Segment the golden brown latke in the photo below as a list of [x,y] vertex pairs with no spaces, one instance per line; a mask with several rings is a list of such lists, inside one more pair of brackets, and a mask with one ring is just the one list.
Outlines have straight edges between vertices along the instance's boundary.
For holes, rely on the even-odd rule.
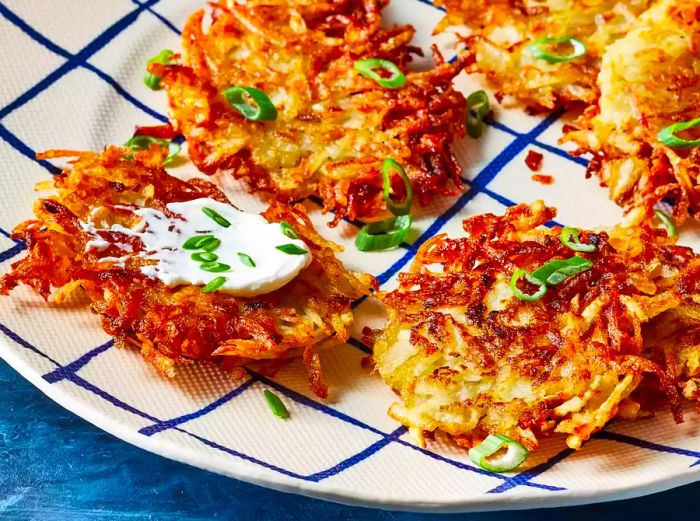
[[674,213],[680,223],[689,215],[697,217],[700,210],[700,148],[670,148],[657,140],[657,133],[670,124],[700,117],[700,2],[696,0],[661,0],[641,16],[627,36],[609,46],[604,56],[598,81],[601,93],[598,103],[588,108],[562,140],[579,144],[578,154],[590,152],[594,155],[588,170],[589,175],[596,174],[603,185],[609,187],[611,199],[626,208],[644,206],[649,211],[660,199],[669,198],[674,201]]
[[[461,189],[460,168],[449,145],[464,135],[466,102],[462,94],[453,89],[451,81],[464,65],[460,62],[448,65],[435,50],[436,68],[423,72],[407,72],[412,53],[421,51],[409,45],[415,31],[409,26],[381,27],[381,12],[386,0],[341,0],[326,2],[230,2],[214,4],[210,28],[203,30],[204,11],[195,12],[183,30],[183,53],[169,66],[152,64],[149,70],[162,78],[170,100],[169,113],[173,126],[187,138],[191,160],[205,173],[231,169],[234,176],[245,179],[252,190],[274,193],[283,202],[313,195],[322,197],[325,211],[335,211],[334,225],[344,216],[374,221],[387,215],[382,194],[381,162],[389,155],[405,167],[419,202],[424,206],[435,196],[452,194]],[[263,122],[247,120],[220,94],[231,86],[255,87],[267,93],[279,112],[276,120]],[[406,73],[407,83],[399,89],[384,88],[354,70],[356,59],[377,58],[391,60]],[[404,195],[404,185],[397,173],[391,181],[397,198]]]
[[[262,215],[271,222],[287,221],[307,244],[312,256],[312,263],[289,283],[272,293],[246,298],[217,293],[203,293],[201,287],[188,285],[170,287],[141,273],[137,257],[123,264],[100,259],[130,254],[114,243],[103,251],[86,251],[86,243],[95,237],[81,228],[79,221],[86,221],[92,209],[120,205],[152,207],[168,213],[165,204],[207,197],[231,204],[214,185],[202,180],[183,181],[169,175],[162,167],[165,152],[154,144],[149,151],[138,152],[131,161],[125,148],[110,147],[100,154],[88,152],[54,151],[41,157],[78,157],[72,167],[54,178],[55,196],[37,201],[35,208],[36,219],[24,222],[15,229],[13,237],[27,243],[28,255],[12,265],[12,272],[0,278],[0,294],[7,294],[18,284],[27,284],[43,297],[61,303],[75,290],[82,288],[89,298],[93,312],[99,315],[103,326],[119,346],[136,345],[146,360],[167,376],[174,376],[176,363],[213,362],[229,370],[255,360],[268,361],[268,366],[278,361],[301,355],[308,371],[310,384],[316,394],[326,396],[327,390],[321,379],[318,349],[345,341],[353,318],[350,306],[352,301],[368,293],[375,283],[372,276],[347,272],[334,255],[339,247],[321,238],[302,209],[275,203]],[[119,243],[130,243],[137,253],[143,246],[137,237],[122,236]],[[123,226],[134,226],[126,217]]]
[[[566,434],[569,447],[577,448],[614,416],[632,418],[648,412],[660,403],[671,409],[676,419],[681,421],[679,387],[686,385],[659,355],[661,349],[677,349],[666,341],[650,338],[659,325],[681,315],[685,321],[681,329],[677,323],[665,328],[669,334],[682,334],[686,328],[700,329],[700,259],[689,248],[674,246],[664,231],[645,226],[642,212],[635,212],[626,223],[604,232],[581,231],[581,241],[597,246],[593,253],[576,253],[560,242],[560,228],[547,229],[540,226],[555,216],[555,211],[539,201],[530,206],[520,205],[509,209],[504,216],[482,215],[464,220],[465,238],[451,239],[442,234],[422,245],[410,271],[399,275],[399,288],[380,297],[389,309],[389,327],[377,333],[373,357],[380,375],[399,393],[404,405],[393,404],[389,412],[422,440],[425,433],[444,431],[466,448],[478,443],[491,433],[504,434],[534,450],[542,436],[557,432]],[[592,267],[551,287],[538,302],[516,300],[509,286],[510,277],[520,267],[532,271],[554,259],[567,259],[575,255],[590,259]]]
[[[607,45],[626,34],[636,19],[650,4],[652,0],[542,0],[441,0],[435,4],[446,6],[447,14],[435,30],[439,31],[451,26],[466,26],[470,31],[466,34],[467,54],[470,64],[466,71],[483,73],[497,91],[497,97],[511,96],[534,110],[549,110],[561,105],[566,106],[577,103],[594,103],[598,95],[596,80],[602,55]],[[587,51],[584,56],[562,63],[551,63],[531,56],[525,48],[536,39],[543,37],[575,37],[584,43]],[[569,54],[570,46],[562,46],[555,54]]]

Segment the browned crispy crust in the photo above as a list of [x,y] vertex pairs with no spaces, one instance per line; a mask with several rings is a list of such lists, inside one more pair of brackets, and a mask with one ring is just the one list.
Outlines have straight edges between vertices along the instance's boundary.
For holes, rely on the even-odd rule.
[[[421,52],[409,44],[415,30],[409,26],[381,27],[381,11],[385,0],[340,0],[325,2],[274,2],[269,0],[243,3],[231,2],[213,4],[211,27],[203,30],[204,11],[195,12],[183,30],[183,52],[171,66],[151,65],[150,71],[162,77],[170,102],[169,113],[173,126],[187,137],[190,159],[205,173],[230,169],[233,175],[246,181],[252,190],[273,193],[282,202],[314,195],[322,197],[325,211],[336,212],[332,226],[345,216],[372,221],[387,216],[382,194],[381,163],[388,155],[403,164],[411,180],[417,199],[424,206],[435,196],[453,194],[462,189],[461,171],[449,145],[464,135],[466,102],[462,94],[454,90],[450,81],[462,69],[463,61],[448,65],[435,50],[436,68],[422,72],[407,72],[412,53]],[[270,123],[245,120],[220,93],[234,85],[256,87],[268,93],[278,109],[278,118]],[[407,84],[400,89],[385,89],[354,71],[354,61],[365,58],[391,59],[407,74]],[[391,182],[397,197],[403,196],[403,184],[397,174]]]
[[[519,267],[532,271],[552,260],[571,258],[575,253],[559,241],[559,229],[536,228],[556,215],[540,201],[530,206],[520,205],[509,209],[504,216],[482,215],[464,220],[465,238],[451,239],[441,234],[422,244],[410,272],[399,274],[399,288],[380,296],[389,309],[390,323],[386,329],[369,336],[377,337],[373,358],[379,372],[400,395],[404,404],[391,406],[390,414],[419,435],[441,429],[468,447],[492,433],[505,434],[534,449],[542,436],[555,432],[566,433],[569,446],[575,449],[614,416],[633,417],[662,403],[681,421],[679,391],[686,388],[691,374],[700,375],[698,368],[687,363],[698,353],[697,343],[682,353],[667,337],[700,330],[699,296],[700,260],[689,248],[674,246],[664,232],[644,225],[640,211],[631,222],[604,232],[582,231],[581,240],[597,246],[597,252],[576,254],[592,261],[593,267],[550,288],[543,298],[533,303],[516,300],[507,286],[511,275]],[[664,335],[653,334],[665,323]]]
[[[700,148],[670,148],[657,139],[658,132],[670,124],[686,121],[700,117],[700,77],[697,66],[700,59],[700,9],[697,0],[661,0],[645,13],[625,38],[609,46],[603,61],[598,83],[601,89],[600,99],[583,113],[572,126],[567,127],[562,141],[571,141],[580,146],[573,154],[594,154],[587,171],[588,176],[596,175],[602,185],[609,188],[611,198],[624,208],[644,207],[650,216],[656,203],[664,199],[672,202],[673,212],[679,224],[689,216],[700,218]],[[685,138],[696,139],[700,136],[697,130],[688,132]]]
[[[82,288],[89,298],[93,312],[99,315],[103,329],[115,337],[117,345],[137,345],[143,356],[162,373],[173,377],[176,364],[204,361],[232,369],[253,361],[274,362],[303,354],[312,390],[323,397],[328,393],[321,377],[317,349],[346,341],[352,319],[351,302],[368,293],[375,283],[372,276],[347,272],[333,254],[340,248],[318,236],[303,208],[274,203],[263,215],[272,222],[288,221],[312,252],[313,262],[292,281],[276,292],[249,298],[241,298],[219,293],[204,294],[198,286],[169,287],[140,273],[138,257],[121,266],[101,258],[126,255],[115,243],[102,252],[87,252],[85,246],[91,236],[80,227],[79,220],[85,221],[93,208],[128,204],[156,208],[167,212],[166,203],[209,197],[228,203],[225,195],[209,182],[200,180],[183,181],[169,175],[162,167],[165,151],[154,145],[150,150],[137,153],[133,160],[127,160],[125,148],[109,147],[102,153],[55,151],[43,154],[42,158],[66,156],[77,157],[72,167],[54,178],[55,195],[38,201],[35,206],[36,219],[19,224],[12,237],[27,243],[28,255],[12,265],[12,271],[0,279],[0,294],[7,294],[19,284],[29,285],[43,297],[61,304],[75,290]],[[130,245],[138,252],[142,245],[132,236]],[[121,244],[130,238],[120,237]]]
[[[439,0],[436,4],[445,6],[447,14],[437,27],[437,32],[452,26],[466,42],[467,72],[484,74],[488,82],[495,87],[497,99],[511,97],[536,112],[552,110],[557,107],[578,107],[595,102],[599,92],[596,81],[601,59],[607,45],[623,36],[634,22],[635,18],[651,4],[651,0],[565,0],[547,0],[534,2],[527,0]],[[553,64],[533,57],[527,51],[527,46],[537,38],[572,36],[582,41],[587,49],[585,55],[567,62]],[[566,54],[571,49],[560,49],[557,53]]]

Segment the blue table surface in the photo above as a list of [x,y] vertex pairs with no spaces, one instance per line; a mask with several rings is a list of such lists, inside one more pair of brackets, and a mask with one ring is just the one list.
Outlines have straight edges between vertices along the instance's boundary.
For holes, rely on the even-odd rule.
[[695,514],[700,483],[637,499],[598,505],[541,510],[453,515],[427,515],[393,512],[350,507],[273,491],[213,474],[151,454],[115,438],[60,407],[23,379],[5,363],[0,360],[0,388],[4,391],[0,400],[0,519],[4,520],[162,520],[286,520],[397,520],[438,519],[448,521],[459,519],[473,521],[565,520],[650,519],[688,519]]

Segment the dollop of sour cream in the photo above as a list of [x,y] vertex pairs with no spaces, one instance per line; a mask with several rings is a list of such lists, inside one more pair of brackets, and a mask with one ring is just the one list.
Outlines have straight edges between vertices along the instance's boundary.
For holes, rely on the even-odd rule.
[[[149,278],[158,279],[168,286],[189,285],[206,285],[222,276],[225,280],[216,291],[236,296],[249,297],[274,291],[288,283],[311,263],[311,255],[308,247],[302,240],[293,238],[297,234],[284,228],[280,223],[271,223],[259,215],[240,211],[231,206],[209,198],[200,199],[166,204],[167,209],[176,216],[171,217],[153,208],[128,208],[141,219],[135,227],[128,228],[118,224],[104,225],[101,215],[103,208],[94,209],[88,221],[81,224],[83,229],[96,237],[86,244],[86,251],[102,251],[115,243],[128,254],[124,257],[100,259],[119,263],[130,257],[136,256],[157,262],[139,268]],[[198,261],[196,253],[208,255],[203,248],[183,247],[188,239],[209,235],[219,240],[220,244],[210,252],[217,256],[214,262]],[[138,237],[143,244],[143,250],[132,254],[129,245],[110,242],[97,233],[101,231],[119,232],[126,235]],[[213,263],[220,264],[213,273],[202,268]],[[211,218],[212,210],[224,220]]]

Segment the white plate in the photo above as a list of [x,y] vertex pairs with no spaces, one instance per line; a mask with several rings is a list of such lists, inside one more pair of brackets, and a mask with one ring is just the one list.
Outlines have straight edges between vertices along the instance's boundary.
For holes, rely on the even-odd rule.
[[[548,439],[518,475],[498,476],[475,468],[462,451],[440,438],[425,450],[414,445],[399,425],[385,415],[395,396],[376,376],[370,375],[359,365],[365,354],[357,341],[324,354],[323,365],[332,396],[323,403],[308,392],[304,372],[294,363],[271,380],[260,377],[242,384],[232,382],[220,371],[202,367],[184,368],[172,382],[159,376],[133,351],[114,350],[93,315],[78,305],[55,308],[20,288],[9,298],[0,298],[0,356],[55,401],[103,429],[135,445],[170,458],[264,486],[347,503],[409,510],[452,511],[553,506],[632,497],[694,481],[700,470],[700,440],[696,415],[689,413],[685,424],[676,427],[666,413],[652,420],[612,425],[575,453],[566,449],[561,438]],[[0,270],[5,272],[22,251],[6,234],[18,221],[31,216],[34,182],[48,178],[47,164],[33,160],[34,152],[50,148],[99,149],[108,143],[121,143],[131,135],[134,124],[157,124],[166,104],[163,92],[153,93],[141,84],[145,60],[160,49],[178,47],[177,27],[181,27],[188,13],[205,3],[191,0],[151,0],[141,3],[125,0],[30,2],[16,0],[0,3],[0,42],[3,77],[0,90]],[[584,166],[555,147],[564,117],[534,118],[496,108],[497,122],[479,142],[466,140],[456,147],[472,189],[465,196],[437,201],[417,216],[419,242],[440,230],[458,234],[462,217],[487,211],[502,212],[506,205],[540,197],[560,209],[558,221],[575,226],[613,224],[621,215],[594,180],[584,180]],[[316,208],[312,214],[320,232],[348,247],[341,257],[351,268],[369,270],[390,288],[396,271],[410,261],[413,249],[361,255],[352,248],[353,228],[346,223],[331,231]],[[387,9],[388,21],[411,22],[418,28],[417,43],[428,49],[431,29],[442,15],[434,6],[418,0],[397,0]],[[552,186],[533,183],[522,160],[531,147],[545,154],[542,171],[556,177]],[[293,419],[282,423],[268,412],[261,390],[270,387],[284,397]],[[381,309],[369,299],[358,306],[353,336],[359,338],[363,324],[381,324]],[[248,210],[264,206],[229,179],[222,179],[237,204]],[[466,93],[478,86],[478,78],[457,78]],[[190,175],[193,168],[179,167],[175,174]]]

